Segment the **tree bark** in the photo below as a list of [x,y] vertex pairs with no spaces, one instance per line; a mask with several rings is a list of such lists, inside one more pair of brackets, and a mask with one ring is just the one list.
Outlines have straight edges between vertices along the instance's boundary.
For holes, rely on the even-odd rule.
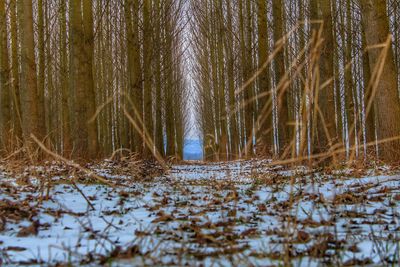
[[227,59],[227,70],[228,84],[229,104],[230,122],[229,126],[230,138],[230,158],[231,160],[235,159],[239,157],[239,145],[238,122],[238,112],[236,109],[237,106],[235,92],[235,81],[234,77],[235,73],[234,67],[235,63],[234,46],[233,48],[234,40],[233,31],[232,12],[231,2],[227,0],[227,30],[226,37],[225,52]]
[[[381,72],[374,96],[376,114],[377,118],[377,136],[378,140],[383,142],[379,147],[379,155],[382,160],[389,162],[400,160],[400,140],[397,139],[390,142],[385,142],[386,139],[399,137],[400,133],[400,102],[398,94],[397,71],[394,61],[394,56],[390,42],[383,52],[386,54],[385,61],[382,67]],[[367,46],[371,46],[384,43],[387,43],[389,32],[389,22],[386,10],[386,0],[360,0],[360,4],[362,12],[362,22],[365,33]],[[368,50],[369,56],[370,68],[373,72],[379,62],[381,53],[381,49],[372,48]]]
[[85,62],[82,54],[85,52],[84,47],[84,34],[82,26],[82,9],[81,0],[70,0],[70,9],[69,13],[70,17],[70,45],[71,49],[70,53],[71,57],[70,62],[70,84],[73,89],[73,93],[75,100],[73,104],[75,122],[74,137],[74,145],[76,153],[75,153],[77,157],[85,158],[89,156],[88,137],[88,133],[87,120],[88,122],[86,100],[87,96],[86,92],[84,76],[85,70],[83,70]]
[[[260,126],[257,145],[260,145],[263,153],[271,155],[273,150],[273,133],[272,110],[272,97],[269,66],[262,71],[259,77],[258,84],[260,97],[259,99],[260,107],[259,109],[261,113],[258,114],[260,123],[259,128]],[[266,0],[258,0],[258,11],[257,15],[258,25],[258,68],[261,69],[264,63],[267,61],[269,52],[268,35],[267,10]],[[268,101],[271,108],[267,109],[266,108]]]
[[[152,0],[144,0],[143,7],[143,62],[144,102],[144,116],[143,120],[144,124],[144,130],[148,133],[146,134],[143,133],[143,138],[154,140],[153,131],[153,117],[152,84],[152,70],[151,66],[153,45],[152,44],[152,36],[153,32],[151,22],[151,16]],[[152,156],[152,152],[153,148],[145,146],[143,155],[148,158]]]
[[60,81],[62,89],[61,94],[61,105],[62,139],[62,151],[64,156],[70,156],[72,149],[71,129],[70,112],[70,106],[71,108],[70,100],[68,74],[67,46],[67,42],[66,13],[67,15],[66,3],[62,0],[60,11],[60,62],[60,77],[61,81]]
[[13,111],[13,115],[15,135],[21,143],[23,139],[22,132],[22,113],[21,108],[20,85],[19,67],[18,46],[18,40],[17,17],[17,12],[16,1],[10,1],[10,13],[11,35],[11,54],[12,62],[11,66],[12,80],[12,95]]
[[[288,100],[289,95],[286,88],[278,88],[277,95],[278,117],[278,126],[279,154],[281,154],[285,149],[290,142],[291,135],[291,131],[289,123],[289,119]],[[284,2],[281,0],[274,0],[273,3],[274,33],[274,38],[275,44],[283,37],[284,29],[284,14],[283,10],[284,6]],[[283,85],[285,72],[285,60],[283,47],[277,54],[274,59],[274,67],[275,81],[277,85]]]
[[30,136],[32,134],[36,136],[39,140],[43,141],[44,135],[44,129],[39,127],[39,121],[44,119],[43,114],[39,114],[38,92],[38,88],[36,72],[35,51],[32,7],[32,0],[18,0],[18,15],[20,28],[21,50],[21,83],[22,97],[21,101],[22,105],[22,118],[25,143],[27,147],[31,147],[32,143]]
[[46,130],[46,126],[45,101],[45,41],[44,30],[45,28],[44,23],[43,0],[38,0],[37,4],[38,10],[38,50],[37,48],[38,54],[38,83],[37,92],[38,112],[43,119],[39,120],[39,126],[38,124],[39,129]]
[[11,135],[11,131],[10,94],[10,71],[9,60],[7,31],[6,14],[6,1],[0,1],[0,105],[1,109],[0,120],[0,150],[3,148],[7,149],[10,142]]
[[325,0],[323,1],[318,1],[318,17],[316,18],[323,20],[323,25],[322,32],[323,44],[321,48],[320,63],[320,83],[317,89],[316,96],[317,109],[321,111],[315,114],[316,121],[314,121],[317,132],[316,142],[314,145],[314,152],[318,153],[329,150],[332,145],[334,145],[337,140],[337,136],[334,113],[335,115],[334,90],[333,81],[330,81],[328,85],[321,90],[321,86],[329,80],[333,78],[334,61],[333,57],[334,45],[332,23],[332,17],[331,0]]
[[93,159],[98,156],[99,151],[98,138],[98,133],[97,120],[90,122],[89,120],[95,115],[96,109],[96,97],[94,85],[93,70],[94,42],[93,14],[93,10],[92,1],[84,1],[83,2],[83,14],[82,12],[83,20],[84,47],[83,54],[83,73],[85,84],[86,95],[87,115],[86,114],[87,120],[86,122],[88,130],[88,141],[89,157]]

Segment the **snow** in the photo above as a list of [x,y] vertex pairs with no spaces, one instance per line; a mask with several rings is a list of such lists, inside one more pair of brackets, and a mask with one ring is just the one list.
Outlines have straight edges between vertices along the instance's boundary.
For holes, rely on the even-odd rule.
[[[201,265],[209,266],[216,264],[225,266],[240,265],[244,266],[282,264],[285,253],[292,253],[291,260],[295,266],[318,266],[328,259],[343,264],[352,260],[368,260],[374,264],[386,264],[391,261],[399,262],[400,240],[399,201],[393,198],[400,193],[400,176],[396,174],[357,178],[350,177],[352,172],[336,173],[332,175],[311,172],[304,167],[288,170],[281,167],[268,167],[269,161],[238,161],[227,163],[176,165],[167,176],[156,178],[151,182],[132,182],[129,186],[115,189],[102,185],[90,184],[78,186],[94,207],[93,211],[86,200],[72,185],[58,184],[53,186],[50,193],[51,199],[38,204],[39,193],[27,188],[18,193],[19,200],[32,199],[30,205],[39,209],[35,218],[40,224],[38,234],[25,237],[17,237],[20,228],[32,224],[26,219],[16,222],[7,222],[5,231],[0,232],[0,258],[8,264],[44,262],[54,264],[58,262],[87,263],[108,255],[119,246],[123,249],[138,247],[138,252],[127,259],[123,256],[113,260],[115,266],[152,264]],[[16,186],[15,181],[6,174],[1,174],[1,182]],[[311,236],[306,242],[296,242],[300,230]],[[319,256],[312,256],[323,243],[330,247]],[[0,200],[14,198],[5,191],[1,190]],[[354,199],[339,198],[350,192]],[[381,196],[383,201],[375,201],[371,197]],[[229,248],[236,253],[227,253]],[[292,187],[291,182],[294,176],[295,182]],[[25,249],[20,251],[9,247]]]

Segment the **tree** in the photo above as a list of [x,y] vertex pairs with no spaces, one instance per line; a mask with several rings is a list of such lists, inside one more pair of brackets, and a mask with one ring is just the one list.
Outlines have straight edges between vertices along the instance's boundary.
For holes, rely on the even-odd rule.
[[[240,47],[241,55],[242,77],[242,82],[245,83],[250,77],[252,62],[252,53],[251,10],[251,4],[250,0],[246,0],[248,1],[239,1],[239,31]],[[249,85],[244,91],[243,102],[244,107],[245,105],[244,113],[243,138],[244,138],[243,143],[245,146],[244,150],[245,156],[249,158],[253,155],[253,131],[254,127],[253,123],[254,115],[254,100],[252,99],[253,93],[253,86]],[[246,6],[243,5],[245,2]]]
[[333,57],[334,45],[332,29],[332,13],[331,0],[322,1],[310,0],[317,3],[311,5],[313,10],[310,12],[318,17],[312,17],[312,19],[319,19],[323,21],[321,36],[323,42],[320,57],[320,68],[319,72],[320,80],[319,86],[317,86],[316,99],[316,111],[314,124],[317,134],[314,140],[315,152],[322,152],[327,150],[334,144],[337,139],[335,120],[333,114],[335,114],[334,89],[332,80],[334,75],[334,62]]
[[386,11],[386,0],[360,0],[360,4],[362,13],[362,22],[365,33],[366,43],[369,47],[379,44],[385,44],[382,51],[376,48],[372,48],[368,50],[370,66],[371,71],[380,71],[380,76],[374,77],[377,79],[379,78],[373,91],[376,115],[377,119],[377,138],[383,142],[379,147],[379,153],[381,158],[386,161],[395,161],[400,159],[400,140],[398,139],[389,142],[385,139],[398,138],[400,134],[400,102],[398,94],[397,71],[394,61],[394,57],[391,45],[391,36],[389,32],[389,23]]
[[39,120],[43,119],[42,114],[39,114],[38,92],[38,88],[36,72],[35,51],[32,7],[32,0],[18,0],[18,14],[20,30],[21,50],[21,86],[22,94],[21,92],[22,121],[25,143],[27,147],[31,147],[32,142],[30,135],[32,134],[36,136],[39,140],[43,140],[44,136],[44,129],[40,127]]
[[[152,81],[152,67],[151,69],[152,51],[153,47],[152,42],[152,27],[151,20],[152,0],[144,0],[143,5],[142,13],[143,19],[143,78],[144,100],[144,127],[143,138],[147,138],[153,140],[153,122]],[[152,157],[152,148],[145,146],[144,151],[144,157]]]
[[[278,147],[281,154],[290,142],[291,135],[291,131],[289,123],[289,118],[288,99],[289,95],[287,91],[287,88],[283,87],[286,81],[284,77],[285,71],[285,61],[284,52],[281,48],[274,58],[274,67],[275,81],[278,86],[277,96],[278,114],[278,128],[279,142]],[[276,43],[283,38],[284,20],[284,4],[281,0],[273,1],[274,35],[274,40]]]
[[238,118],[236,109],[237,105],[235,97],[235,79],[233,79],[235,72],[234,36],[233,31],[232,10],[231,1],[227,0],[226,29],[225,52],[227,59],[227,76],[228,84],[229,106],[229,112],[230,116],[229,120],[230,144],[230,159],[236,159],[239,155],[239,146],[238,123]]
[[[158,50],[154,55],[155,83],[156,91],[155,117],[156,121],[155,126],[155,149],[159,152],[161,156],[164,156],[164,145],[163,122],[163,109],[162,86],[162,67],[161,62],[162,58],[161,54],[162,50]],[[162,22],[162,1],[158,0],[154,0],[155,18],[155,28],[154,47],[162,48],[161,36]]]
[[366,143],[374,142],[376,138],[375,111],[373,98],[374,98],[372,90],[369,86],[371,79],[371,72],[369,58],[369,54],[367,50],[367,46],[366,41],[365,32],[363,29],[362,34],[362,50],[364,51],[363,56],[363,82],[365,90],[365,96],[366,118]]
[[16,1],[10,1],[10,9],[11,47],[11,57],[12,61],[11,65],[12,83],[12,92],[13,114],[14,128],[15,136],[18,140],[18,142],[21,142],[23,138],[22,135],[22,115],[21,106],[20,99],[21,101],[20,92],[20,83],[19,68],[18,45],[18,41],[17,18],[17,8]]
[[[261,96],[259,100],[261,113],[257,114],[260,116],[259,121],[261,122],[260,129],[259,140],[259,145],[261,145],[264,152],[270,154],[273,150],[273,131],[272,112],[272,108],[267,110],[266,111],[266,106],[270,101],[272,104],[272,95],[270,81],[270,74],[268,66],[260,73],[258,81],[259,93]],[[257,15],[258,25],[258,68],[261,69],[263,65],[267,61],[269,48],[268,39],[267,9],[266,0],[258,0],[258,11]]]
[[68,78],[68,69],[67,46],[67,24],[66,17],[67,11],[65,2],[61,0],[60,13],[60,73],[61,85],[62,89],[61,94],[62,102],[61,109],[62,137],[62,151],[64,155],[69,156],[72,151],[71,126],[70,113],[71,102],[70,104]]
[[10,74],[9,59],[8,48],[7,35],[6,1],[1,1],[0,4],[0,108],[1,106],[0,113],[0,149],[5,147],[6,149],[11,137],[10,132],[11,128],[10,97]]
[[83,10],[82,14],[83,20],[83,33],[84,39],[82,64],[83,72],[83,81],[86,81],[83,85],[86,92],[85,104],[87,107],[86,122],[88,129],[88,144],[89,154],[90,158],[94,158],[98,155],[99,151],[98,138],[98,130],[96,121],[88,121],[95,115],[96,109],[96,98],[94,86],[93,69],[94,43],[93,7],[91,1],[82,1]]
[[[128,102],[128,108],[136,124],[140,125],[138,118],[143,119],[143,90],[141,80],[141,73],[142,71],[140,57],[139,28],[138,19],[139,21],[139,6],[137,1],[125,0],[125,18],[126,22],[128,64],[127,68],[128,72],[128,88],[127,97],[129,97],[132,103]],[[138,129],[131,129],[130,147],[134,151],[141,154],[143,150],[142,131],[139,132]],[[136,115],[134,110],[139,113]],[[133,104],[134,107],[130,106]]]
[[228,152],[227,148],[228,144],[227,123],[226,100],[226,90],[225,92],[226,82],[225,74],[226,70],[225,67],[225,63],[224,56],[225,58],[224,49],[225,29],[224,25],[223,6],[223,1],[219,0],[216,6],[216,19],[217,37],[216,43],[217,47],[218,76],[218,89],[219,101],[218,101],[220,116],[220,132],[218,140],[219,142],[219,148],[220,160],[225,161],[228,159]]
[[88,123],[95,112],[95,97],[94,92],[92,67],[93,55],[93,18],[91,1],[83,1],[83,6],[81,0],[70,0],[70,27],[71,31],[70,42],[71,49],[70,72],[70,82],[74,90],[76,96],[76,100],[74,104],[75,126],[76,127],[74,144],[77,150],[77,155],[83,158],[88,157],[92,158],[97,156],[98,151],[97,134],[97,126],[95,122]]
[[[37,66],[38,72],[37,78],[38,82],[37,91],[37,96],[38,114],[42,117],[40,118],[45,118],[45,78],[45,38],[44,33],[45,27],[44,23],[43,0],[37,0],[38,16],[38,48],[37,46],[38,54],[38,62]],[[38,127],[41,129],[46,130],[46,119],[42,119],[38,121],[39,123]]]

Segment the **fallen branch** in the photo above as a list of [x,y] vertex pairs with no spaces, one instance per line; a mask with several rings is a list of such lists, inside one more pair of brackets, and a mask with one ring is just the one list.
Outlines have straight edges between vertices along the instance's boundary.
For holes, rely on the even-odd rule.
[[108,185],[115,188],[115,184],[111,183],[109,180],[102,177],[93,172],[93,171],[83,167],[71,160],[69,160],[60,155],[57,154],[50,150],[41,142],[37,139],[35,135],[31,134],[30,136],[44,152],[45,152],[56,159],[62,161],[68,165],[87,174],[90,177],[92,177],[104,184]]

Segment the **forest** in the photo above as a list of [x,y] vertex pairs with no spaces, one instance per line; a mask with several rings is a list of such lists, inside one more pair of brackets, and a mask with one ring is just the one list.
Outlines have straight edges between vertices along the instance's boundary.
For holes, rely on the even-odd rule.
[[0,265],[57,266],[183,266],[398,266],[400,261],[400,2],[396,0],[0,0]]

